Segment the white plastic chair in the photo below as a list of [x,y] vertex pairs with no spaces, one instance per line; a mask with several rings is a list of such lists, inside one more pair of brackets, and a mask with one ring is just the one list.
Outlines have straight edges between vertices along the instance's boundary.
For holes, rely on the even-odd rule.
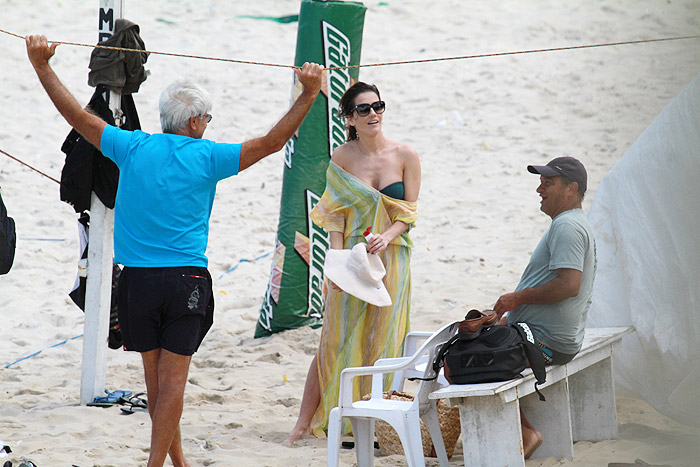
[[[410,367],[397,371],[394,376],[390,390],[402,392],[406,379],[414,377],[423,377],[424,371],[428,361],[428,355],[424,354],[415,364]],[[410,357],[414,355],[422,343],[431,337],[434,333],[423,331],[410,331],[406,336],[404,340],[403,357]],[[437,379],[439,386],[446,386],[450,384],[446,379],[442,370]]]
[[[437,389],[440,383],[437,379],[420,382],[413,401],[403,401],[383,399],[383,375],[387,373],[395,373],[394,388],[402,388],[404,378],[416,376],[426,378],[436,376],[431,364],[439,345],[450,339],[458,330],[456,323],[449,323],[428,337],[418,349],[410,356],[382,359],[375,362],[374,366],[345,368],[340,376],[339,405],[330,412],[328,430],[328,448],[327,467],[338,467],[341,441],[342,417],[348,417],[352,423],[358,467],[371,467],[374,462],[374,419],[380,419],[390,424],[396,431],[401,441],[409,467],[425,467],[421,437],[420,422],[422,418],[430,434],[441,467],[448,467],[449,463],[440,428],[435,400],[428,400],[428,394]],[[372,387],[370,400],[353,402],[352,378],[365,375],[372,375]],[[415,346],[417,341],[425,338],[426,333],[409,333],[405,342],[405,347]]]

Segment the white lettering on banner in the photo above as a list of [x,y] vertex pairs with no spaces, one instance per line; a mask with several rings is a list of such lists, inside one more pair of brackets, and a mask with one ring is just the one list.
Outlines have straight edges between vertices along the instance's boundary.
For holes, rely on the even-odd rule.
[[[329,157],[337,147],[345,143],[345,127],[341,118],[337,115],[340,99],[350,84],[350,74],[347,68],[329,70],[327,76],[328,90],[327,101],[328,121]],[[351,54],[351,46],[349,38],[331,24],[324,21],[322,25],[323,31],[323,43],[325,66],[327,68],[348,66]]]
[[284,161],[286,166],[290,169],[292,169],[292,157],[294,153],[294,137],[286,142],[284,149]]
[[529,342],[530,342],[535,345],[535,340],[531,330],[527,324],[523,323],[516,323],[516,325],[520,326],[523,330],[524,331]]
[[307,312],[307,316],[320,319],[323,317],[323,292],[324,274],[323,267],[325,260],[326,253],[329,247],[329,234],[324,230],[313,222],[308,214],[321,198],[310,190],[306,190],[307,217],[309,237],[308,303]]
[[273,318],[274,310],[272,303],[271,290],[272,278],[270,278],[264,300],[261,307],[261,310],[258,322],[262,328],[272,333],[271,322]]

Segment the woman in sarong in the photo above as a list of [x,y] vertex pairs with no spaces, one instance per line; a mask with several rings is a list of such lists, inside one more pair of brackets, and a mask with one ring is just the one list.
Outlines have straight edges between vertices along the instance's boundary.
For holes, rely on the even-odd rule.
[[[417,217],[416,204],[420,186],[421,172],[419,157],[415,150],[405,144],[387,139],[382,132],[382,121],[385,105],[376,86],[358,82],[349,88],[340,100],[339,112],[345,119],[348,132],[347,142],[334,151],[327,172],[326,188],[319,202],[310,213],[313,221],[329,232],[331,249],[349,249],[359,243],[366,243],[367,252],[379,255],[387,272],[383,280],[392,300],[392,306],[377,307],[344,292],[332,283],[328,289],[320,345],[308,372],[298,421],[285,442],[288,446],[306,434],[326,436],[329,412],[338,402],[340,372],[347,367],[373,365],[377,359],[402,356],[404,338],[409,329],[410,293],[411,289],[410,258],[412,243],[407,233]],[[357,400],[371,391],[371,377],[354,379],[353,398]],[[373,237],[367,242],[362,233],[371,225]],[[345,421],[343,433],[350,432],[349,424]],[[392,383],[386,379],[385,390]]]

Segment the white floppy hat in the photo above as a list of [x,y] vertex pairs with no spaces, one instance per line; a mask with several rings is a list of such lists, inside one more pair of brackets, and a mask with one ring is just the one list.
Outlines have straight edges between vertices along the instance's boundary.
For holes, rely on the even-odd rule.
[[356,245],[351,249],[329,249],[326,254],[324,272],[327,277],[344,291],[368,303],[382,307],[392,305],[392,300],[382,281],[386,271],[378,255],[367,253],[365,244],[361,243]]

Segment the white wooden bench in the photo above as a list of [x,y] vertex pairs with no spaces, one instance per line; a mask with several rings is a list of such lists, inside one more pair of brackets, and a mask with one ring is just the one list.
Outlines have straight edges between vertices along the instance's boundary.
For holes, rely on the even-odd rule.
[[523,378],[502,382],[447,386],[431,393],[430,399],[447,399],[450,405],[459,405],[465,466],[525,466],[519,410],[521,408],[530,423],[542,433],[544,441],[532,457],[573,458],[573,442],[580,440],[594,441],[615,438],[617,434],[616,408],[612,367],[613,346],[620,341],[623,335],[632,331],[633,327],[586,328],[583,347],[574,359],[566,365],[547,367],[546,383],[539,387],[547,402],[540,401],[534,390],[535,379],[530,368],[523,372]]

